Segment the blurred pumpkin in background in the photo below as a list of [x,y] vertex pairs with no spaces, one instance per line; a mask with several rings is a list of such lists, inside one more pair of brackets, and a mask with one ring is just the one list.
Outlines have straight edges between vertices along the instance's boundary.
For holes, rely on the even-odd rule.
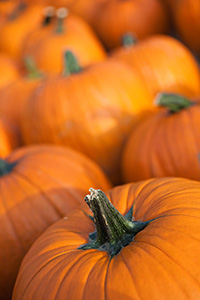
[[11,82],[21,77],[21,75],[17,64],[15,60],[10,57],[9,55],[2,53],[0,53],[0,90],[6,86]]
[[16,129],[10,121],[5,117],[0,117],[0,158],[4,158],[8,156],[12,151],[15,148],[19,146],[19,142]]
[[50,73],[58,73],[62,71],[64,57],[64,53],[67,49],[73,51],[82,66],[86,66],[96,62],[103,61],[106,57],[106,52],[90,26],[81,18],[68,12],[68,10],[64,8],[59,8],[56,12],[57,17],[52,24],[36,31],[29,35],[24,45],[22,53],[23,56],[32,56],[37,65],[42,71]]
[[41,80],[44,76],[36,67],[34,62],[32,58],[26,56],[25,60],[26,70],[26,74],[22,75],[18,78],[14,80],[0,90],[0,116],[6,116],[16,127],[18,134],[20,141],[21,139],[20,125],[21,113],[23,112],[25,104],[28,100],[34,90],[39,84]]
[[21,121],[21,130],[24,144],[37,143],[53,143],[53,144],[70,146],[84,153],[90,157],[100,165],[108,176],[115,182],[119,182],[119,159],[122,149],[124,143],[138,113],[146,109],[153,107],[152,100],[140,76],[130,68],[123,63],[109,60],[81,69],[74,55],[68,50],[65,55],[65,66],[63,74],[49,77],[42,81],[41,85],[36,89],[27,103]]
[[154,34],[165,33],[169,32],[170,27],[169,20],[168,12],[165,6],[162,1],[156,0],[139,0],[135,1],[129,0],[124,1],[118,0],[111,0],[106,2],[106,3],[103,7],[99,12],[98,17],[95,18],[93,25],[98,35],[108,50],[109,49],[117,48],[116,47],[121,45],[121,41],[122,37],[125,33],[129,32],[137,36],[138,39],[142,39],[147,36]]
[[190,50],[178,40],[172,37],[165,35],[155,35],[146,38],[141,41],[137,41],[130,35],[124,35],[124,41],[125,45],[112,52],[112,57],[116,59],[121,60],[130,66],[141,75],[153,98],[154,98],[158,92],[166,92],[179,93],[188,97],[198,97],[200,94],[200,70],[198,64]]
[[177,1],[171,0],[164,0],[168,3],[174,25],[174,28],[178,37],[179,38],[193,51],[198,55],[200,55],[200,1],[198,0],[181,0]]
[[183,177],[195,180],[200,180],[200,101],[196,102],[177,94],[159,94],[155,100],[160,109],[139,121],[133,129],[127,141],[122,158],[122,169],[124,182],[129,182],[142,180],[154,177],[161,177],[172,176]]
[[40,24],[44,18],[43,13],[43,5],[34,5],[28,6],[22,2],[20,2],[18,7],[9,15],[4,23],[0,27],[0,51],[8,54],[14,58],[19,59],[24,41],[25,41],[27,36],[30,32],[35,30]]

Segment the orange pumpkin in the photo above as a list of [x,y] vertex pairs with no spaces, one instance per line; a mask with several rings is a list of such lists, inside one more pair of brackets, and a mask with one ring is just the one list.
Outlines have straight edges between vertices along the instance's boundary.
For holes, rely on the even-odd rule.
[[157,98],[158,105],[162,105],[164,107],[137,123],[129,137],[123,153],[122,164],[123,177],[125,182],[129,182],[141,180],[153,177],[175,176],[193,179],[200,180],[200,105],[185,98],[177,95],[169,94],[164,94]]
[[2,53],[0,53],[0,90],[3,88],[11,82],[19,78],[20,77],[20,73],[14,60],[7,55]]
[[[139,183],[117,186],[106,194],[119,212],[113,207],[102,191],[91,189],[91,195],[86,196],[86,200],[94,214],[94,221],[82,211],[78,210],[73,212],[54,224],[41,235],[28,252],[23,261],[19,271],[13,294],[13,300],[30,300],[37,299],[60,300],[64,299],[77,300],[87,299],[92,300],[125,300],[142,299],[195,300],[200,298],[200,182],[177,178],[163,178],[144,181]],[[122,216],[126,213],[126,218]]]
[[8,16],[6,21],[2,25],[0,28],[0,51],[4,52],[8,54],[16,59],[19,59],[22,50],[22,46],[27,36],[30,32],[35,30],[43,20],[43,6],[39,5],[26,6],[25,4],[19,3],[21,9],[15,11],[10,15]]
[[26,74],[25,74],[19,78],[3,88],[0,92],[0,116],[6,116],[16,127],[18,131],[20,137],[20,123],[21,113],[23,112],[25,104],[28,100],[30,96],[33,91],[39,84],[43,75],[36,68],[32,59],[30,58],[26,58]]
[[106,3],[100,11],[98,17],[95,18],[93,25],[98,35],[108,49],[112,49],[117,47],[121,45],[122,36],[128,32],[132,33],[136,35],[138,39],[142,39],[147,36],[154,34],[168,33],[170,27],[169,22],[169,18],[168,13],[163,4],[162,1],[156,0],[140,0],[134,1],[128,0],[124,1],[118,0],[111,0],[106,2]]
[[63,8],[57,11],[58,18],[52,24],[30,34],[25,43],[22,53],[23,56],[32,56],[38,67],[43,71],[49,73],[60,73],[62,69],[64,57],[64,52],[68,49],[74,52],[79,61],[82,66],[86,66],[90,64],[104,60],[106,57],[106,52],[90,26],[85,21],[79,17],[70,13],[69,15],[66,9]]
[[0,158],[4,158],[5,157],[15,148],[19,145],[19,142],[16,129],[6,118],[0,117]]
[[81,69],[71,51],[66,51],[66,64],[64,74],[51,77],[43,81],[40,86],[36,89],[28,102],[22,115],[21,128],[23,140],[25,144],[36,143],[50,143],[70,146],[84,153],[97,162],[115,183],[120,181],[119,176],[119,169],[120,157],[124,142],[138,113],[147,108],[152,107],[151,99],[140,77],[125,65],[119,62],[108,61],[93,65],[85,69]]
[[155,35],[138,42],[137,41],[133,44],[131,43],[113,52],[113,58],[121,60],[129,65],[141,75],[154,99],[158,92],[164,92],[179,93],[184,95],[187,97],[196,97],[200,95],[200,72],[199,65],[190,51],[180,42],[173,37],[162,35]]
[[0,299],[11,299],[12,290],[21,261],[31,245],[40,234],[50,225],[70,211],[77,207],[82,205],[82,198],[90,186],[101,187],[106,190],[111,187],[109,182],[101,170],[95,163],[79,153],[71,149],[51,146],[41,146],[22,148],[17,150],[4,160],[0,160],[0,183],[1,187],[0,196],[0,284]]
[[200,33],[200,1],[196,0],[181,0],[177,1],[171,0],[165,0],[169,6],[170,11],[174,25],[174,29],[175,29],[178,36],[189,48],[198,54],[200,54],[200,37],[199,39]]

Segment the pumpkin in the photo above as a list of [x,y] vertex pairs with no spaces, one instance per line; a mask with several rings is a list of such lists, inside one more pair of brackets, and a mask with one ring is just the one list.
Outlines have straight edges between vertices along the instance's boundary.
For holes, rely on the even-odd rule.
[[68,50],[65,55],[66,58],[65,63],[64,73],[59,75],[50,77],[42,81],[41,85],[36,89],[27,103],[21,118],[21,131],[24,144],[37,143],[51,143],[59,145],[64,145],[72,147],[84,153],[95,161],[102,167],[105,172],[115,183],[120,181],[119,175],[120,157],[124,142],[138,113],[150,107],[153,107],[150,97],[140,77],[130,69],[125,64],[108,60],[91,66],[84,69],[81,69],[74,55]]
[[7,119],[7,118],[0,117],[0,158],[4,158],[4,157],[8,156],[9,153],[11,153],[11,151],[19,145],[19,142],[16,129]]
[[21,261],[31,245],[34,241],[47,227],[70,211],[77,207],[82,205],[82,198],[90,186],[101,187],[107,189],[111,187],[110,183],[101,170],[95,163],[83,155],[71,149],[44,145],[37,145],[39,146],[25,147],[21,148],[13,152],[4,160],[0,160],[0,185],[1,185],[0,198],[0,299],[10,299],[12,290]]
[[112,56],[115,59],[121,60],[136,70],[141,75],[154,99],[157,93],[162,92],[180,93],[188,97],[196,97],[200,95],[200,71],[199,66],[192,53],[179,41],[173,37],[162,35],[154,35],[141,41],[137,41],[131,40],[130,35],[126,35],[124,40],[126,45],[113,51]]
[[[41,300],[45,299],[52,300],[68,299],[73,300],[100,300],[104,299],[109,300],[157,299],[178,300],[195,300],[200,298],[200,265],[199,261],[200,251],[200,183],[192,180],[177,178],[160,178],[115,187],[105,195],[101,190],[90,189],[90,193],[85,199],[93,213],[94,219],[79,209],[73,212],[52,225],[37,240],[26,255],[20,267],[13,294],[13,300]],[[109,198],[113,204],[109,203]]]
[[170,12],[172,16],[174,27],[179,38],[193,51],[198,55],[200,54],[200,38],[199,40],[200,32],[200,21],[199,23],[200,15],[200,1],[196,0],[181,0],[177,1],[169,0],[165,0],[169,6]]
[[26,102],[30,96],[33,91],[39,84],[43,75],[37,69],[32,59],[27,57],[25,60],[26,70],[26,74],[25,74],[9,84],[0,91],[0,116],[6,116],[16,127],[18,131],[18,135],[20,136],[20,118]]
[[158,34],[165,33],[169,32],[170,25],[168,13],[163,4],[162,1],[154,0],[140,0],[134,1],[128,0],[124,1],[118,0],[110,0],[112,1],[107,1],[103,8],[100,11],[98,16],[94,21],[93,25],[98,35],[105,45],[107,49],[113,49],[121,45],[121,40],[123,35],[129,32],[136,35],[138,39],[142,39],[150,35],[154,34]]
[[38,67],[43,71],[49,73],[60,73],[62,70],[64,52],[68,49],[74,52],[81,65],[84,66],[104,60],[106,57],[106,52],[90,26],[85,21],[79,17],[70,13],[69,16],[67,10],[63,8],[57,10],[57,19],[48,26],[41,28],[29,35],[23,48],[22,55],[25,56],[31,56],[35,61]]
[[200,107],[199,102],[194,102],[179,95],[173,94],[161,94],[156,97],[157,105],[163,107],[154,113],[150,114],[145,118],[137,123],[133,129],[129,137],[125,146],[122,158],[122,170],[124,181],[129,182],[141,180],[153,177],[173,176],[184,177],[192,179],[200,180]]
[[43,6],[37,5],[28,6],[20,2],[19,5],[20,9],[14,10],[12,14],[8,16],[6,21],[2,25],[0,28],[0,51],[5,52],[17,60],[19,58],[22,50],[22,46],[27,36],[30,32],[35,30],[43,20]]
[[14,60],[7,55],[3,53],[0,53],[0,64],[1,68],[0,77],[0,90],[3,88],[12,81],[13,81],[19,78],[20,77],[20,73],[18,69],[17,65]]

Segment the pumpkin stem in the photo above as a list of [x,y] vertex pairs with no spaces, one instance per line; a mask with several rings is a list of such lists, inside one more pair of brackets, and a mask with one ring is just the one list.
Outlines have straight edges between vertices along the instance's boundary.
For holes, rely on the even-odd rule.
[[62,7],[56,10],[57,22],[56,33],[59,34],[63,33],[64,31],[64,21],[65,19],[68,15],[68,10],[66,8]]
[[118,211],[108,199],[103,191],[97,189],[89,188],[90,194],[85,197],[85,201],[93,212],[94,220],[96,231],[90,234],[89,235],[89,242],[86,244],[79,247],[79,249],[85,250],[88,249],[97,249],[101,251],[107,251],[111,257],[111,258],[115,255],[120,252],[122,248],[128,245],[133,241],[134,237],[137,233],[145,228],[152,220],[147,222],[135,221],[132,220],[132,214],[130,219],[129,213],[125,216],[121,215]]
[[159,106],[161,106],[167,108],[170,112],[175,113],[173,112],[178,112],[181,110],[191,106],[195,103],[191,101],[185,97],[181,95],[169,93],[159,93],[156,97],[154,101],[155,104]]
[[125,47],[129,47],[135,45],[137,43],[137,39],[136,36],[131,33],[128,33],[122,36],[122,45]]
[[44,19],[42,23],[43,26],[47,26],[51,23],[52,19],[53,15],[54,17],[55,8],[52,6],[49,6],[45,7],[43,12],[44,16]]
[[26,76],[31,79],[37,79],[43,77],[43,75],[37,68],[34,61],[30,56],[26,56],[24,59],[24,63],[27,71],[27,75]]
[[17,163],[10,163],[5,160],[0,158],[0,177],[11,172],[13,168],[16,164]]
[[64,57],[64,70],[63,74],[66,76],[68,76],[72,74],[78,73],[82,70],[78,63],[77,59],[76,58],[72,52],[68,50],[68,51],[65,52]]

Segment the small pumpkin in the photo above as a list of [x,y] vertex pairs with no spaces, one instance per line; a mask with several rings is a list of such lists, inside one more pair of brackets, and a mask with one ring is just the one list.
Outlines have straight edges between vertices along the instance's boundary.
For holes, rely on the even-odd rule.
[[8,156],[12,151],[15,148],[19,146],[19,141],[16,128],[11,124],[7,118],[0,117],[0,158],[4,158]]
[[196,0],[181,0],[177,1],[169,0],[165,0],[169,6],[173,21],[174,25],[174,28],[179,37],[188,47],[198,55],[200,54],[200,38],[199,40],[200,32],[200,1]]
[[192,53],[179,41],[171,36],[161,35],[155,35],[146,38],[138,42],[129,35],[125,35],[124,41],[125,43],[124,47],[119,48],[112,52],[112,57],[115,59],[121,60],[126,63],[139,73],[142,77],[154,99],[158,92],[164,92],[179,93],[188,97],[198,97],[200,94],[200,71],[199,66]]
[[30,32],[35,30],[43,20],[43,5],[34,5],[28,6],[21,2],[19,4],[19,9],[13,11],[13,13],[9,15],[5,21],[0,28],[0,51],[4,52],[8,54],[17,60],[20,56],[22,50],[22,46],[27,36]]
[[40,83],[41,79],[44,75],[39,71],[35,65],[34,61],[28,56],[25,60],[26,70],[26,74],[22,75],[18,78],[14,80],[9,84],[2,88],[0,92],[0,116],[6,116],[16,127],[19,137],[21,136],[20,129],[20,123],[21,113],[23,112],[25,104],[28,99],[33,91]]
[[26,104],[21,120],[21,131],[24,144],[37,143],[51,143],[59,145],[64,145],[72,147],[84,153],[95,161],[102,167],[105,172],[115,183],[120,181],[120,175],[119,170],[120,162],[119,158],[125,141],[136,117],[138,113],[150,107],[153,107],[151,99],[140,77],[127,66],[125,64],[108,60],[82,69],[81,68],[72,52],[67,51],[65,55],[65,69],[63,73],[59,75],[50,77],[41,82],[41,85],[35,90],[30,99]]
[[0,65],[1,69],[0,76],[0,90],[10,83],[11,82],[19,78],[20,78],[21,75],[16,62],[10,57],[6,54],[2,53],[0,53]]
[[44,145],[28,147],[20,148],[11,153],[6,159],[0,161],[0,252],[0,299],[10,299],[19,267],[22,260],[29,248],[38,236],[50,225],[70,211],[77,207],[82,205],[82,198],[90,186],[101,187],[106,190],[111,187],[110,183],[98,165],[83,155],[71,149]]
[[93,213],[93,218],[80,210],[76,210],[51,226],[37,240],[26,255],[20,267],[13,294],[13,300],[41,300],[45,298],[49,300],[60,300],[64,299],[77,300],[103,300],[163,299],[174,300],[174,295],[177,300],[195,300],[200,298],[200,182],[178,178],[162,178],[118,186],[106,193],[107,197],[101,190],[90,189],[90,193],[85,199]]
[[148,36],[155,34],[163,34],[169,32],[170,25],[169,16],[164,4],[158,0],[140,0],[134,1],[128,0],[124,1],[118,0],[111,0],[106,2],[103,8],[99,12],[99,14],[94,21],[93,25],[98,35],[103,42],[107,49],[113,49],[121,45],[121,40],[124,34],[128,32],[136,35],[138,39],[142,39]]
[[43,71],[47,73],[60,73],[62,70],[64,53],[67,49],[73,51],[82,66],[86,66],[90,64],[102,61],[107,57],[106,53],[102,45],[91,27],[81,18],[68,12],[65,8],[57,9],[57,19],[48,26],[41,28],[29,35],[23,48],[22,55],[25,56],[31,56],[35,61],[38,67]]
[[122,169],[124,181],[129,182],[141,180],[153,177],[175,176],[193,179],[200,180],[200,107],[199,102],[194,102],[182,96],[174,94],[159,94],[156,99],[158,105],[163,107],[154,113],[149,115],[135,125],[127,141],[122,157]]

